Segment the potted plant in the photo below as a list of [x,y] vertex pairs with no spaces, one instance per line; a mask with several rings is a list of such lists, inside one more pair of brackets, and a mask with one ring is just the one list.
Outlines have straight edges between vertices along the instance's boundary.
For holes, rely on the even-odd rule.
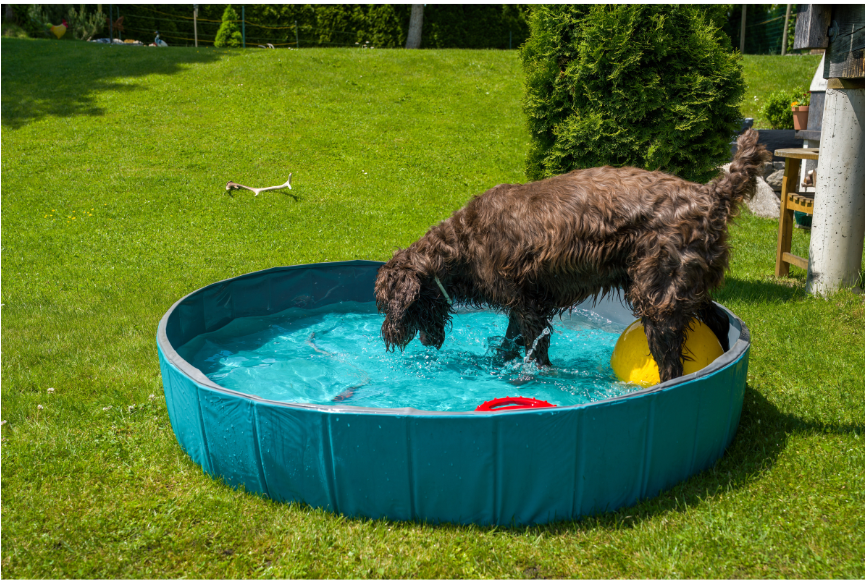
[[793,115],[794,130],[803,130],[807,129],[807,125],[809,112],[810,92],[806,91],[801,95],[803,96],[791,103],[791,107]]

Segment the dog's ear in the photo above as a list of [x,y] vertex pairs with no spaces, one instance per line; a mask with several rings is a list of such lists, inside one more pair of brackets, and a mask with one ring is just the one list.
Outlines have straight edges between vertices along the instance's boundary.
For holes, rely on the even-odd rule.
[[408,308],[418,297],[421,286],[419,276],[414,270],[404,267],[390,267],[386,265],[380,269],[375,286],[376,299],[378,311],[394,319],[401,319]]
[[401,349],[411,340],[414,335],[414,327],[407,325],[406,312],[419,295],[420,291],[420,281],[416,272],[408,268],[385,265],[380,269],[375,286],[376,299],[378,311],[386,315],[381,331],[387,350],[391,350],[395,345]]

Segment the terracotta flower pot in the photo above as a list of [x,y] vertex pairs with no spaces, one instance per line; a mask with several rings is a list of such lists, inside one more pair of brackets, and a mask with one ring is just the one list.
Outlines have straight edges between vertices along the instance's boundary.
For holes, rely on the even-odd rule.
[[808,116],[809,112],[809,106],[798,106],[792,107],[794,128],[796,130],[803,130],[807,129]]

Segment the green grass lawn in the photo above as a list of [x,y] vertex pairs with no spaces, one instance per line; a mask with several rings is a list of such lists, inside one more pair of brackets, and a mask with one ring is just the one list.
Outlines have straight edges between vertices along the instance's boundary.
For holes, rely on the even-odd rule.
[[769,95],[778,90],[797,92],[808,91],[813,77],[821,59],[821,55],[792,55],[783,57],[771,55],[748,55],[743,58],[743,68],[746,85],[745,97],[741,109],[743,116],[754,118],[754,129],[770,129],[771,125],[761,112]]
[[[2,39],[2,227],[2,571],[5,578],[335,578],[542,578],[864,578],[864,297],[845,290],[825,300],[804,295],[805,272],[795,268],[787,280],[773,278],[776,223],[745,214],[731,227],[732,271],[716,298],[740,316],[753,332],[750,370],[741,424],[731,447],[714,467],[633,508],[571,522],[517,529],[354,520],[299,505],[278,504],[228,487],[204,474],[180,449],[172,433],[162,392],[155,340],[158,320],[179,297],[215,281],[271,266],[353,259],[384,260],[476,194],[497,183],[522,181],[528,139],[521,110],[522,71],[515,51],[275,50],[153,49],[15,39]],[[281,183],[294,172],[292,191],[225,193],[227,180],[259,187]],[[751,77],[796,58],[760,57],[765,66],[757,73],[746,58],[749,87],[761,85]],[[808,233],[794,232],[794,253],[808,253]]]

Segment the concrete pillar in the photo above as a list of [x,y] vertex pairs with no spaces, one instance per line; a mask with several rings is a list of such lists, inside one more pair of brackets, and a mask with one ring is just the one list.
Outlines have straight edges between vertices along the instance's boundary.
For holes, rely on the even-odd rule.
[[862,80],[858,84],[832,78],[828,83],[822,122],[821,148],[817,171],[818,179],[812,225],[806,291],[814,294],[823,295],[857,283],[864,247],[864,231],[866,227],[866,205],[863,200],[866,195],[864,144],[864,92]]

